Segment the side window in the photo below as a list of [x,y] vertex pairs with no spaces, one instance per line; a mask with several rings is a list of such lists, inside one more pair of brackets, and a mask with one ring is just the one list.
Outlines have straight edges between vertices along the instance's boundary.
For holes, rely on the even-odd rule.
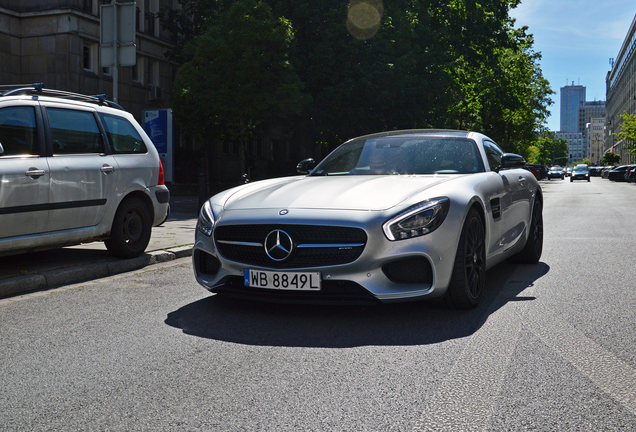
[[486,153],[488,162],[491,170],[494,170],[501,165],[501,156],[503,155],[503,151],[494,143],[489,141],[484,141],[484,149]]
[[20,107],[9,107],[0,109],[0,142],[5,152],[1,156],[39,155],[37,136],[35,111],[33,107],[22,106]]
[[51,131],[51,136],[53,147],[53,154],[91,154],[104,152],[101,136],[96,120],[92,112],[53,108],[47,108],[47,112]]
[[99,113],[114,155],[115,154],[124,154],[147,153],[147,148],[142,138],[132,124],[125,118],[107,114]]

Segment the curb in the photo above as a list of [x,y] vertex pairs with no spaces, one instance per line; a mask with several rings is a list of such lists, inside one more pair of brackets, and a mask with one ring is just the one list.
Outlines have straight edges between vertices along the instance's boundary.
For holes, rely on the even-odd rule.
[[40,290],[44,290],[101,278],[140,269],[150,265],[166,262],[192,255],[192,245],[144,253],[137,258],[125,259],[115,259],[103,262],[86,264],[67,268],[49,270],[37,273],[0,280],[0,298],[14,296]]

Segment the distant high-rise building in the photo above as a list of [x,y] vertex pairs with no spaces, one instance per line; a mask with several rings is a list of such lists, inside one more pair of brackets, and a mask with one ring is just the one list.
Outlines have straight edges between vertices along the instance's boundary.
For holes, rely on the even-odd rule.
[[578,85],[575,86],[574,83],[570,86],[561,87],[560,102],[560,132],[575,133],[579,132],[579,107],[586,99],[586,87]]
[[591,118],[604,118],[606,114],[606,105],[605,101],[585,101],[580,104],[579,109],[579,113],[578,132],[586,133],[586,128],[587,124],[591,123]]

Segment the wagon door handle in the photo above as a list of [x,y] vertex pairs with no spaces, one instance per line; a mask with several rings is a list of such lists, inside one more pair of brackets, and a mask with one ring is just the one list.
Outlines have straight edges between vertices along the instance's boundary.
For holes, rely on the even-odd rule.
[[109,165],[105,164],[101,167],[101,171],[106,175],[110,174],[110,173],[114,172],[114,167],[113,167]]
[[39,177],[45,175],[46,173],[45,171],[34,167],[30,167],[26,172],[25,175],[30,177],[33,178]]

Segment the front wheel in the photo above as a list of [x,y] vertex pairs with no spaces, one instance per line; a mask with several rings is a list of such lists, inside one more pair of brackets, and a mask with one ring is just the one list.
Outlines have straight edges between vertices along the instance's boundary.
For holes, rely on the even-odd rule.
[[133,258],[138,256],[144,252],[150,240],[152,227],[150,211],[145,203],[139,198],[131,197],[123,201],[117,211],[114,218],[111,230],[110,238],[104,242],[109,252],[115,256],[122,258]]
[[452,308],[467,309],[477,307],[485,284],[486,261],[485,244],[485,231],[482,219],[476,209],[471,209],[462,230],[455,259],[453,271],[450,283],[442,300],[445,306]]

